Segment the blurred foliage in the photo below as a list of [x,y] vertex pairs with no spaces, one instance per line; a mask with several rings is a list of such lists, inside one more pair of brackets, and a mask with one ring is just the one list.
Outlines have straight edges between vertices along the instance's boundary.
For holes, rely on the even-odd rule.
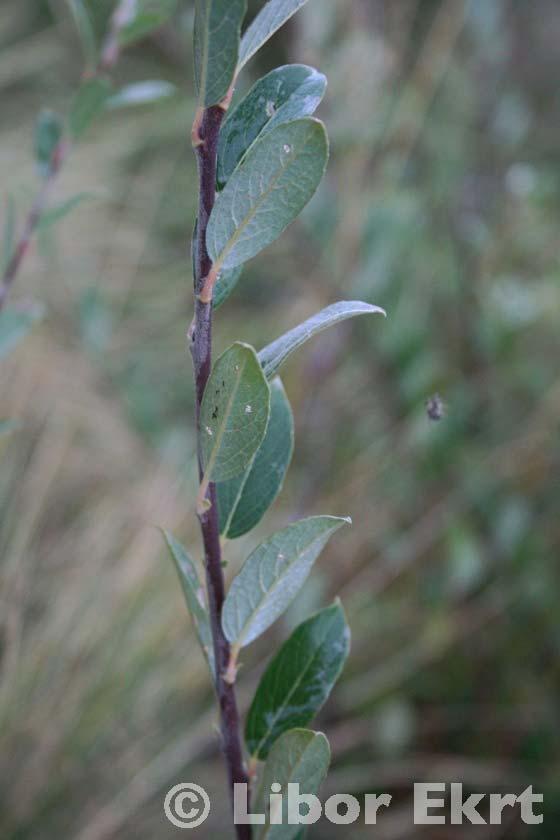
[[[354,518],[354,529],[330,548],[286,621],[271,631],[281,640],[299,617],[340,591],[353,629],[353,647],[346,673],[321,721],[332,737],[335,763],[324,792],[390,791],[395,801],[376,829],[377,838],[478,836],[470,827],[413,828],[410,801],[413,781],[462,781],[469,790],[520,791],[529,784],[545,793],[545,822],[529,832],[515,813],[497,836],[553,838],[560,817],[558,697],[558,493],[560,394],[558,367],[559,58],[560,8],[555,0],[525,3],[514,0],[312,0],[241,79],[239,94],[256,74],[290,60],[316,65],[330,78],[322,113],[333,141],[328,179],[298,225],[247,268],[237,289],[215,318],[218,348],[243,335],[258,347],[334,299],[358,297],[386,308],[389,318],[342,325],[306,349],[304,370],[286,367],[286,386],[297,417],[294,467],[279,502],[257,533],[228,547],[233,570],[258,539],[288,518],[322,510]],[[214,794],[214,810],[200,837],[226,832],[227,812],[205,668],[155,525],[169,527],[199,556],[192,518],[194,478],[191,376],[184,335],[191,316],[189,241],[196,196],[189,132],[194,106],[190,48],[192,3],[180,1],[174,23],[128,50],[115,72],[118,86],[153,78],[175,83],[184,95],[104,116],[72,155],[57,184],[56,206],[81,193],[95,196],[41,232],[14,291],[14,302],[44,302],[47,317],[0,367],[1,417],[19,417],[19,427],[0,439],[1,671],[0,827],[6,838],[149,838],[175,835],[161,813],[164,792],[180,780],[196,780]],[[38,183],[32,155],[35,118],[42,107],[66,113],[82,72],[83,56],[68,4],[55,0],[4,0],[0,13],[2,210],[22,219]],[[241,703],[245,710],[269,653],[266,641],[247,657]],[[112,2],[88,3],[97,38],[104,31]],[[424,402],[437,391],[444,398],[445,417],[429,421]],[[311,837],[334,837],[333,826],[320,825]],[[344,830],[348,837],[370,836],[358,824]]]

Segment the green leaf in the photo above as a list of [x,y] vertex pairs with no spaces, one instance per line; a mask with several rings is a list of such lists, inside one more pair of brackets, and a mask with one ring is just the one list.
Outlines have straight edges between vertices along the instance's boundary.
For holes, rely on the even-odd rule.
[[238,266],[234,268],[222,271],[217,280],[214,288],[212,302],[214,310],[217,310],[230,296],[234,290],[242,274],[242,266]]
[[349,651],[350,633],[341,604],[335,603],[299,625],[268,666],[262,678],[249,711],[246,727],[246,743],[251,754],[261,759],[266,758],[273,744],[283,733],[292,728],[308,725],[326,701],[341,672]]
[[14,252],[16,227],[16,204],[12,195],[8,195],[6,202],[6,208],[3,229],[3,246],[0,272],[4,272],[11,259]]
[[30,331],[35,324],[43,317],[44,311],[43,307],[36,305],[21,311],[10,307],[0,312],[0,358],[7,356],[12,350]]
[[208,381],[202,401],[200,417],[202,461],[207,481],[222,481],[230,479],[243,472],[262,442],[268,422],[270,407],[270,388],[258,362],[254,349],[248,345],[237,342],[225,351],[217,360]]
[[163,80],[149,80],[137,83],[134,83],[124,87],[106,101],[106,106],[111,109],[150,104],[168,98],[176,94],[178,88],[173,84]]
[[75,97],[72,105],[69,119],[71,132],[75,140],[79,139],[95,119],[104,109],[112,91],[112,87],[108,79],[94,78],[83,83]]
[[199,106],[206,108],[219,103],[225,98],[234,80],[239,50],[241,26],[246,13],[247,0],[196,0],[194,36],[195,80]]
[[255,18],[247,29],[242,38],[239,53],[238,72],[278,29],[305,4],[306,0],[269,0]]
[[90,354],[99,354],[106,350],[112,335],[114,324],[113,312],[107,299],[99,285],[87,285],[80,294],[78,305],[79,327],[80,334],[85,347]]
[[229,481],[218,484],[217,489],[220,529],[224,536],[231,539],[241,536],[249,531],[259,522],[280,492],[293,450],[294,432],[291,408],[280,379],[276,378],[271,384],[270,417],[265,437],[258,451],[244,473]]
[[212,636],[208,614],[205,603],[204,591],[200,583],[195,565],[183,546],[176,540],[170,532],[162,529],[162,533],[166,542],[171,558],[175,565],[189,612],[191,616],[202,651],[208,663],[212,675],[214,678],[216,672]]
[[63,125],[61,117],[51,110],[43,109],[39,114],[36,121],[34,139],[34,145],[35,157],[41,176],[47,178],[52,171],[53,155],[63,135]]
[[176,0],[137,0],[133,17],[119,30],[119,43],[123,46],[128,46],[146,37],[156,30],[162,27],[174,14],[177,4]]
[[301,324],[286,333],[264,348],[259,353],[259,359],[266,375],[269,379],[275,375],[291,353],[315,335],[330,326],[358,315],[379,313],[385,315],[384,310],[379,307],[359,301],[342,301],[325,308]]
[[278,619],[293,600],[309,574],[314,562],[333,533],[351,520],[332,516],[317,516],[301,520],[276,533],[253,551],[232,583],[224,604],[222,615],[222,627],[227,640],[238,649],[244,647],[259,636]]
[[43,213],[38,226],[40,230],[44,230],[66,217],[71,211],[84,201],[96,197],[91,193],[84,192],[76,195]]
[[305,729],[293,729],[280,736],[272,748],[265,765],[252,809],[256,813],[265,813],[265,823],[254,830],[255,840],[294,840],[300,835],[301,827],[288,824],[286,806],[283,802],[282,825],[270,824],[270,793],[272,783],[281,784],[281,793],[287,795],[288,784],[298,784],[300,793],[316,795],[327,774],[330,761],[330,749],[328,741],[324,734]]
[[165,24],[167,20],[167,17],[156,12],[148,12],[137,15],[133,21],[125,26],[120,30],[118,39],[121,46],[127,47],[145,38]]
[[[242,274],[242,265],[232,269],[221,272],[215,284],[213,292],[212,303],[213,309],[216,310],[226,302],[234,290]],[[198,261],[198,220],[196,220],[193,232],[191,245],[192,267],[193,278],[196,278],[196,268]]]
[[313,68],[302,65],[289,65],[275,69],[257,82],[248,94],[227,117],[220,133],[218,153],[218,189],[222,189],[230,176],[251,145],[260,137],[278,125],[303,117],[312,115],[324,96],[327,82],[326,77]]
[[323,123],[311,118],[304,118],[276,127],[255,143],[231,176],[225,188],[217,197],[207,228],[207,245],[216,273],[242,264],[257,254],[277,238],[296,217],[314,194],[324,173],[328,156],[328,141]]
[[93,71],[97,62],[97,44],[92,21],[86,5],[83,0],[66,0],[72,14],[80,40],[84,54],[87,71]]

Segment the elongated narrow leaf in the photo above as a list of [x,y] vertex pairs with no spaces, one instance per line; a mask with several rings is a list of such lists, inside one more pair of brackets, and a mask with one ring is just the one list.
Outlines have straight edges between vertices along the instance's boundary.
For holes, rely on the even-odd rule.
[[291,408],[280,379],[278,378],[271,382],[271,401],[269,422],[264,440],[249,466],[243,474],[229,481],[218,484],[217,489],[220,530],[228,539],[239,537],[251,530],[261,519],[280,492],[293,450],[294,431]]
[[70,128],[74,139],[79,139],[86,131],[95,119],[104,109],[112,91],[111,82],[102,78],[93,78],[83,83],[75,97],[70,112]]
[[228,115],[221,130],[218,152],[218,188],[222,189],[239,162],[253,143],[276,126],[299,118],[312,115],[324,96],[327,82],[326,77],[313,68],[302,65],[289,65],[275,69],[257,82],[244,99]]
[[314,194],[324,173],[328,156],[328,142],[323,123],[311,118],[305,118],[277,126],[255,143],[232,175],[223,191],[218,196],[207,228],[207,247],[217,272],[242,264],[257,254],[277,238],[298,215]]
[[286,333],[264,348],[259,353],[259,359],[268,378],[273,377],[284,363],[290,354],[315,335],[330,326],[358,315],[379,313],[385,315],[384,310],[379,307],[359,301],[342,301],[325,308],[298,326]]
[[2,252],[0,262],[2,274],[11,259],[14,252],[16,229],[16,204],[13,195],[8,195],[6,202],[6,207],[3,225]]
[[136,0],[131,9],[130,17],[119,30],[119,41],[122,46],[128,46],[144,38],[164,25],[173,15],[177,6],[177,0]]
[[259,364],[254,349],[246,344],[235,343],[218,358],[205,389],[200,416],[202,443],[202,458],[206,478],[210,481],[222,481],[233,478],[243,472],[258,449],[265,435],[270,409],[270,388]]
[[106,106],[111,109],[151,104],[169,98],[177,93],[177,87],[173,84],[164,80],[148,80],[131,84],[121,89],[107,100]]
[[341,604],[335,603],[299,625],[268,666],[259,685],[248,715],[246,727],[246,742],[250,753],[261,759],[266,759],[272,745],[283,733],[292,728],[308,725],[325,702],[341,672],[349,651],[350,633]]
[[211,630],[202,586],[201,586],[195,565],[182,545],[168,531],[161,529],[172,560],[176,568],[189,612],[191,616],[202,651],[209,665],[212,676],[215,677],[215,663]]
[[234,80],[239,50],[241,26],[246,13],[247,0],[196,0],[194,39],[195,77],[199,105],[206,108],[219,103],[225,98]]
[[13,308],[7,308],[0,312],[0,359],[4,357],[29,333],[32,328],[43,316],[44,311],[42,307],[37,305],[24,310],[20,310]]
[[97,57],[97,44],[93,24],[88,10],[84,0],[67,0],[67,4],[71,10],[82,47],[86,64],[86,68],[91,71],[95,68]]
[[247,29],[242,38],[239,54],[238,72],[272,35],[294,14],[305,4],[306,0],[268,0],[268,1]]
[[79,193],[58,205],[49,209],[42,215],[38,226],[40,230],[44,230],[61,220],[71,213],[71,211],[81,204],[82,202],[95,197],[93,193]]
[[214,288],[212,302],[214,310],[217,310],[230,296],[240,280],[242,273],[242,266],[238,266],[234,268],[222,271],[217,280]]
[[[330,762],[330,749],[328,741],[324,734],[305,729],[293,729],[280,736],[272,748],[265,765],[252,809],[253,813],[265,813],[265,823],[255,829],[255,840],[296,840],[302,828],[297,825],[289,825],[286,803],[286,796],[289,784],[297,784],[301,795],[310,794],[316,795],[326,776]],[[283,813],[280,821],[280,813],[272,815],[272,823],[270,809],[270,796],[271,786],[274,782],[280,784],[283,797]],[[275,819],[283,824],[274,824]]]
[[41,177],[47,177],[51,173],[53,162],[53,156],[63,134],[63,125],[61,117],[51,110],[44,109],[40,111],[36,121],[34,141],[35,157]]
[[259,636],[279,618],[297,594],[309,574],[314,562],[333,533],[350,520],[343,518],[328,516],[317,516],[298,521],[276,533],[253,551],[232,583],[224,604],[222,616],[222,625],[226,638],[239,649]]

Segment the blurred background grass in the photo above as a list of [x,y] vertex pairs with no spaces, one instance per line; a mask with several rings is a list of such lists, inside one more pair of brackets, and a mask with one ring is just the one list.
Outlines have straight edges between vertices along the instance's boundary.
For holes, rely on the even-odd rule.
[[[301,221],[245,270],[243,282],[215,320],[218,349],[239,337],[258,346],[339,298],[361,298],[387,308],[388,321],[360,319],[321,336],[287,367],[285,382],[296,413],[296,455],[284,492],[257,532],[228,546],[231,573],[259,538],[297,516],[316,513],[351,514],[355,527],[331,544],[291,613],[270,632],[277,642],[307,613],[341,593],[352,627],[354,648],[343,679],[317,723],[331,738],[335,761],[324,792],[391,792],[395,800],[375,831],[376,838],[556,838],[560,812],[558,542],[560,380],[558,376],[558,279],[560,7],[556,0],[312,0],[249,69],[253,76],[289,60],[314,64],[329,76],[329,92],[321,111],[331,134],[332,156],[327,179]],[[189,243],[196,199],[194,163],[188,141],[193,112],[190,40],[193,4],[183,1],[174,23],[123,56],[115,75],[119,83],[157,77],[177,83],[181,95],[155,106],[107,114],[72,155],[57,184],[55,202],[85,191],[94,195],[62,223],[40,234],[17,282],[13,302],[32,298],[46,303],[47,319],[0,369],[1,412],[22,422],[0,449],[1,655],[0,720],[0,833],[14,840],[168,837],[178,832],[163,819],[162,796],[177,781],[196,780],[213,794],[213,815],[197,836],[230,836],[210,684],[156,525],[169,527],[200,557],[193,507],[192,376],[184,338],[191,315]],[[33,123],[43,105],[65,111],[81,74],[82,53],[64,1],[4,0],[0,9],[1,177],[3,198],[15,195],[20,222],[38,184],[32,157]],[[413,827],[411,805],[413,781],[462,781],[469,791],[520,791],[529,784],[545,794],[545,822],[529,830],[513,811],[502,827]],[[245,710],[272,645],[269,637],[245,656],[239,698]],[[448,407],[440,423],[428,420],[424,401],[438,391]],[[103,31],[112,2],[89,3],[99,32]],[[320,824],[311,837],[339,837],[341,829]],[[371,836],[358,824],[343,829],[349,838]]]

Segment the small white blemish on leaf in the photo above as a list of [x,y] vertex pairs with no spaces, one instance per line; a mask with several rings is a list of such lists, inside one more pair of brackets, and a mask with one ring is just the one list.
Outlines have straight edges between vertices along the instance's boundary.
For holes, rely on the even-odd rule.
[[276,111],[276,109],[273,101],[269,100],[266,104],[266,113],[268,117],[273,117]]
[[289,144],[285,144],[283,147],[284,152],[288,155],[291,151],[291,147]]
[[252,412],[252,406],[249,404],[248,403],[245,407],[245,413],[247,414],[251,414]]
[[205,429],[207,433],[209,436],[213,436],[213,432],[211,428],[207,426],[206,425]]

